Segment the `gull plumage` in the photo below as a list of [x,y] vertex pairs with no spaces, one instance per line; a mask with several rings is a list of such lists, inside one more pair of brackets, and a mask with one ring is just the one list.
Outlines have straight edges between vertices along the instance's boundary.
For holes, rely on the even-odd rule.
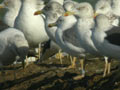
[[[78,37],[77,39],[76,32],[74,30],[76,29],[76,25],[77,19],[72,15],[69,16],[69,12],[64,15],[66,16],[61,16],[58,20],[57,22],[58,28],[56,32],[56,40],[59,45],[63,50],[64,51],[68,53],[73,56],[81,57],[85,57],[85,53],[86,53],[85,49],[83,48],[79,42]],[[68,10],[72,11],[76,8],[74,6],[73,9],[69,7],[73,7],[71,5],[75,6],[71,3],[69,4],[65,4],[68,6],[63,6],[67,8],[65,9]],[[82,77],[84,77],[85,74],[84,69],[85,68],[81,67],[82,71],[82,76],[74,78],[74,79],[78,79]],[[83,65],[83,60],[80,60],[82,67]]]
[[[8,28],[6,29],[1,32],[0,33],[0,67],[3,71],[3,66],[7,66],[8,65],[13,64],[13,62],[18,60],[18,59],[22,61],[24,61],[24,58],[25,60],[27,53],[28,55],[29,46],[27,41],[24,36],[24,34],[20,31],[14,28]],[[20,58],[17,58],[18,57]]]
[[[56,26],[54,27],[49,27],[49,24],[52,23],[56,22],[59,17],[64,13],[64,10],[61,4],[55,1],[52,1],[48,3],[43,9],[44,10],[36,11],[35,14],[41,14],[42,11],[43,15],[44,13],[46,17],[45,20],[46,33],[47,33],[51,40],[52,41],[48,41],[47,45],[49,42],[49,46],[52,46],[51,49],[52,47],[55,48],[54,50],[56,51],[54,52],[59,52],[57,51],[61,49],[60,48],[56,43],[55,36],[55,32],[57,28]],[[51,43],[55,43],[54,44],[53,47]],[[43,54],[42,54],[41,58],[45,55]],[[47,49],[45,48],[44,48],[44,51]],[[47,57],[46,55],[45,59]],[[42,52],[44,53],[46,52],[44,52]]]
[[120,35],[120,27],[118,26],[112,26],[109,21],[109,18],[103,15],[100,15],[96,17],[96,24],[93,32],[92,39],[93,37],[93,41],[96,47],[99,51],[100,53],[109,57],[114,58],[120,59],[120,53],[119,55],[120,50],[120,46],[119,41],[120,43],[119,35],[120,37],[119,33]]
[[107,16],[108,18],[109,16],[109,21],[110,21],[112,25],[118,26],[119,22],[118,14],[119,15],[120,14],[119,11],[119,5],[120,1],[118,0],[118,2],[117,0],[118,4],[116,4],[116,0],[104,0],[106,1],[102,0],[100,0],[96,3],[95,7],[95,11],[96,15],[99,14],[103,14]]
[[9,26],[10,27],[14,27],[14,22],[19,12],[21,4],[20,0],[13,0],[15,1],[11,0],[5,0],[0,4],[0,8],[2,8],[6,9],[6,12],[3,18],[3,22]]
[[37,16],[34,16],[34,12],[38,9],[37,5],[39,1],[35,0],[21,0],[21,4],[22,2],[21,6],[20,11],[15,21],[15,28],[16,28],[22,31],[24,34],[26,38],[27,39],[30,46],[31,47],[35,47],[39,45],[37,44],[47,41],[49,39],[47,34],[45,30],[45,25],[43,17],[41,15]]

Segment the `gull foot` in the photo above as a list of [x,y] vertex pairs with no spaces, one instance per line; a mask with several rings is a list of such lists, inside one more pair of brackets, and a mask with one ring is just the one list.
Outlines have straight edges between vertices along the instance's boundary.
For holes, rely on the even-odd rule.
[[80,80],[86,76],[84,75],[80,75],[73,77],[73,80]]

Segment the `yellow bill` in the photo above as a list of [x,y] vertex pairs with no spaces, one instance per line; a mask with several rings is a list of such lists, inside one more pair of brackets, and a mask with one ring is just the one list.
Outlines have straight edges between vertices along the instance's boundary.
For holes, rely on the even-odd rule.
[[68,11],[64,13],[64,16],[74,15],[76,13],[69,11]]
[[94,17],[95,19],[97,15],[98,17],[98,13],[94,13]]
[[43,13],[40,9],[38,12],[37,10],[34,14],[34,15],[38,15]]
[[52,23],[47,26],[50,27],[57,26],[57,24],[56,23]]

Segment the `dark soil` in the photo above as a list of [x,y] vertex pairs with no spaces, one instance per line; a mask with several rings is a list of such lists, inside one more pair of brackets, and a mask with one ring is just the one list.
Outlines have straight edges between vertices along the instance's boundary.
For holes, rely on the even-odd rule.
[[74,69],[64,70],[60,68],[66,67],[70,65],[70,60],[65,57],[63,59],[63,65],[61,65],[59,60],[53,57],[39,64],[33,63],[30,64],[24,69],[21,68],[21,65],[16,65],[16,78],[14,81],[14,75],[13,66],[11,66],[5,67],[6,71],[4,77],[0,75],[0,90],[120,90],[120,79],[119,75],[120,75],[118,68],[119,62],[115,60],[112,61],[111,73],[105,77],[103,78],[104,60],[97,59],[91,58],[88,60],[86,60],[86,76],[80,80],[73,80],[73,76],[74,77],[81,74],[79,62],[79,59],[76,63],[76,68]]

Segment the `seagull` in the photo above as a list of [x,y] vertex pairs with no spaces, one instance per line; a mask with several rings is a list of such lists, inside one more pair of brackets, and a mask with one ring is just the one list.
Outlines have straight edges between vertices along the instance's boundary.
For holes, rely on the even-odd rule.
[[3,22],[10,27],[14,27],[14,22],[19,12],[21,5],[21,4],[20,0],[13,0],[15,1],[11,0],[2,0],[4,1],[0,4],[0,8],[3,8],[7,10],[3,18]]
[[[78,19],[76,24],[75,24],[74,28],[73,27],[72,25],[67,24],[64,20],[61,19],[59,20],[57,25],[59,26],[59,28],[56,35],[56,38],[59,44],[61,44],[61,45],[64,49],[64,50],[69,51],[65,49],[68,49],[66,48],[68,47],[64,47],[69,45],[70,50],[71,49],[74,47],[70,47],[70,45],[66,43],[64,37],[62,40],[63,30],[65,33],[66,27],[67,29],[69,25],[69,27],[71,26],[72,28],[73,29],[75,29],[78,40],[78,41],[73,42],[75,43],[74,44],[77,42],[79,42],[78,46],[79,44],[80,46],[78,47],[83,47],[81,48],[85,49],[85,51],[91,54],[98,56],[102,56],[97,50],[91,38],[92,33],[90,29],[94,27],[94,21],[93,19],[94,15],[92,6],[88,3],[84,2],[85,3],[80,3],[78,9],[77,7],[77,11],[71,12],[71,14],[75,14],[75,17],[76,15]],[[71,23],[70,21],[74,22],[72,21],[74,20],[71,20],[70,18],[66,20],[67,22]],[[104,75],[106,75],[106,68],[105,66]],[[62,21],[62,23],[63,24],[58,23],[60,22]],[[74,41],[74,40],[71,39],[71,41]],[[77,49],[78,51],[80,50],[78,49]],[[71,35],[70,32],[69,34]],[[80,53],[79,51],[78,54]],[[105,60],[107,59],[106,57]],[[64,24],[63,22],[64,21]],[[72,32],[73,34],[73,31]]]
[[[0,21],[0,31],[4,30],[10,27],[14,27],[14,23],[17,16],[19,12],[21,5],[21,1],[19,0],[13,0],[15,1],[11,0],[2,0],[4,1],[0,4],[0,8],[4,8],[2,9],[6,10],[4,17],[3,15],[3,19],[4,20]],[[16,62],[15,60],[14,64],[20,63],[18,61]],[[27,63],[26,61],[27,64],[29,58],[26,58]],[[28,55],[29,57],[30,53],[30,51]],[[37,7],[40,8],[40,7],[41,6]]]
[[[73,56],[81,57],[85,57],[85,53],[84,55],[85,51],[84,48],[80,47],[80,44],[78,42],[80,41],[76,38],[76,34],[73,30],[75,29],[74,26],[76,24],[77,20],[73,15],[69,16],[68,17],[65,13],[65,16],[58,17],[60,18],[58,19],[57,23],[49,24],[48,26],[51,26],[51,28],[56,24],[57,24],[58,27],[56,31],[56,41],[62,49],[64,51],[72,55]],[[82,71],[82,76],[78,78],[84,77],[85,73],[83,69],[83,64],[82,65],[82,69],[81,67]],[[82,61],[84,60],[81,60],[81,63],[84,63]],[[68,12],[67,14],[69,14]]]
[[[49,38],[45,30],[45,26],[44,17],[42,15],[36,16],[34,16],[34,12],[38,10],[38,6],[36,6],[42,3],[38,0],[21,0],[21,6],[18,16],[16,18],[14,27],[18,29],[24,33],[25,37],[26,38],[28,42],[30,47],[33,48],[37,47],[39,45],[40,48],[40,45],[38,44],[45,42],[49,39]],[[39,51],[40,53],[40,50]]]
[[[57,24],[58,28],[56,32],[56,40],[59,45],[63,50],[64,51],[68,53],[73,56],[78,57],[85,57],[85,53],[84,55],[85,51],[84,48],[80,47],[81,46],[78,42],[79,40],[77,38],[76,34],[73,30],[75,29],[74,25],[75,25],[77,21],[75,17],[72,15],[71,16],[67,16],[66,18],[66,16],[62,16],[58,19]],[[82,59],[81,61],[80,59],[80,63],[83,63]],[[74,67],[74,64],[71,66]],[[83,67],[82,70],[84,73]],[[73,22],[70,22],[71,21]]]
[[[116,1],[114,2],[114,0],[113,1],[112,0],[105,0],[104,2],[103,0],[99,0],[96,4],[95,6],[95,13],[97,17],[98,14],[103,14],[106,15],[107,17],[109,17],[109,20],[111,22],[111,24],[117,26],[119,25],[119,19],[118,17],[117,14],[115,14],[117,9],[117,13],[119,13],[119,9],[118,8],[115,8],[116,4],[114,4],[114,3],[116,3]],[[112,2],[114,2],[113,5]],[[118,7],[118,6],[117,7]]]
[[111,2],[112,6],[111,4],[113,14],[118,17],[120,17],[120,0],[112,0]]
[[[8,65],[13,64],[13,62],[19,59],[23,61],[24,61],[25,58],[28,53],[29,46],[27,40],[25,38],[23,33],[17,29],[13,28],[8,28],[0,32],[0,67],[3,72],[3,67]],[[18,57],[20,58],[17,58]]]
[[106,56],[113,58],[120,59],[120,53],[119,55],[120,49],[120,42],[119,44],[120,40],[119,38],[120,34],[119,36],[120,32],[120,28],[119,26],[115,26],[111,25],[110,21],[109,23],[109,18],[107,16],[103,15],[98,15],[96,18],[96,24],[93,32],[92,39],[93,37],[93,41],[96,47],[99,51],[100,53]]
[[[103,15],[98,15],[96,18],[96,24],[94,28],[92,38],[94,43],[96,47],[99,51],[100,53],[109,57],[112,58],[120,59],[120,53],[119,55],[120,49],[120,45],[119,41],[120,43],[120,37],[119,39],[120,33],[120,27],[118,26],[111,25],[110,21],[109,23],[109,18],[107,16]],[[120,75],[118,74],[116,78],[115,79]]]
[[[77,22],[76,29],[75,29],[77,36],[77,37],[82,45],[83,48],[89,53],[95,56],[101,57],[102,56],[98,51],[93,42],[91,36],[92,36],[92,32],[91,30],[94,26],[95,25],[94,18],[94,12],[93,8],[90,4],[85,2],[86,3],[80,3],[79,7],[78,7],[76,12],[75,13],[75,17],[76,15],[78,19]],[[105,68],[103,76],[106,76],[107,68],[106,70],[107,64],[109,68],[108,60],[107,62],[108,58],[107,57],[103,57],[105,58],[105,64],[106,62],[105,67]],[[110,72],[108,68],[108,73]]]
[[[106,15],[109,19],[109,21],[113,27],[113,24],[115,26],[119,26],[119,13],[120,15],[119,11],[119,7],[120,1],[118,0],[117,1],[117,2],[114,0],[108,0],[102,1],[104,0],[100,0],[96,3],[95,8],[95,17],[99,14],[101,14]],[[105,72],[106,71],[107,72],[106,70],[108,70],[108,74],[110,73],[111,59],[112,58],[108,58],[107,60],[107,56],[105,59],[106,65],[104,66],[108,68],[105,69],[103,77],[104,76],[106,75]]]
[[[54,43],[56,43],[55,35],[55,32],[57,28],[55,25],[55,27],[51,27],[47,26],[51,23],[52,23],[56,22],[58,18],[62,15],[63,15],[64,11],[64,10],[61,4],[55,1],[52,1],[48,3],[43,9],[44,10],[40,10],[39,12],[39,10],[34,13],[36,15],[38,15],[42,13],[46,16],[45,23],[46,31],[48,35],[52,41]],[[59,46],[56,44],[57,49],[56,47],[57,52],[59,50],[60,50]],[[62,64],[62,60],[60,58],[60,60]],[[51,42],[51,41],[49,42],[48,40],[49,45]]]

